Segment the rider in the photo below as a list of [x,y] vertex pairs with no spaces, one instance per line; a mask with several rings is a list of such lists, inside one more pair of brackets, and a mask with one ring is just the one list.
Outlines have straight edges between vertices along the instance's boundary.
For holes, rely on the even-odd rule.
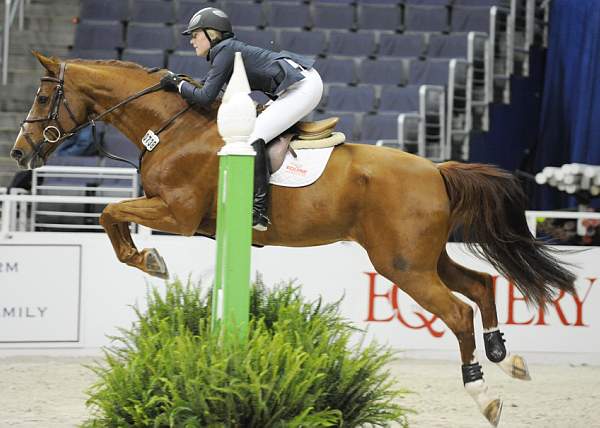
[[195,49],[197,56],[205,56],[211,65],[202,87],[198,87],[182,79],[173,73],[169,73],[162,78],[161,83],[164,89],[179,92],[188,102],[206,106],[211,104],[232,75],[235,51],[241,52],[251,89],[264,92],[274,99],[258,117],[249,140],[256,152],[254,178],[253,228],[260,231],[265,231],[270,221],[267,216],[267,204],[270,174],[266,152],[266,145],[312,111],[320,102],[323,91],[323,83],[318,73],[313,67],[314,59],[286,51],[276,52],[249,45],[235,38],[229,18],[221,9],[208,7],[197,11],[190,20],[187,29],[181,33],[192,37],[190,42]]

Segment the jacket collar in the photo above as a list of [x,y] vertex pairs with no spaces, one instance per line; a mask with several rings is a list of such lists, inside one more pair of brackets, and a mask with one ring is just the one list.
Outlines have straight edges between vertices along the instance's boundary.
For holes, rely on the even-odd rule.
[[227,36],[223,39],[210,48],[206,58],[207,61],[212,63],[212,61],[218,53],[219,52],[232,41],[236,39],[234,35],[229,35],[231,36]]

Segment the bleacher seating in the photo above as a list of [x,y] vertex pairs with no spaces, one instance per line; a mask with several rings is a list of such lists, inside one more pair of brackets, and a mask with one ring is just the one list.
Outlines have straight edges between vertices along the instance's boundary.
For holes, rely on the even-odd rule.
[[375,34],[372,32],[359,32],[333,31],[330,33],[329,44],[327,53],[331,55],[339,55],[357,57],[368,57],[374,54],[376,50]]
[[[318,57],[315,66],[325,82],[325,94],[313,118],[341,115],[339,127],[351,139],[372,143],[379,139],[397,138],[398,134],[414,137],[415,129],[430,131],[437,126],[436,139],[447,132],[448,140],[465,138],[472,125],[470,108],[479,115],[477,129],[487,129],[487,107],[492,98],[492,88],[506,92],[511,58],[507,50],[509,0],[269,0],[255,1],[231,0],[82,0],[81,13],[71,57],[106,59],[114,58],[136,62],[148,67],[164,67],[199,79],[205,76],[211,64],[195,55],[188,38],[180,35],[193,13],[206,6],[220,7],[228,13],[238,38],[250,44],[274,50],[285,50]],[[428,108],[439,109],[440,90],[447,97],[448,121],[437,118],[435,123],[430,123],[431,115],[425,116]],[[488,63],[486,35],[493,32],[495,37],[491,44],[493,57]],[[120,148],[120,137],[107,127],[106,138],[115,140]],[[419,136],[422,151],[431,134]],[[398,123],[405,123],[409,128],[398,131]],[[399,122],[398,114],[406,114]],[[495,13],[502,17],[495,22]]]
[[132,0],[131,7],[131,11],[129,17],[129,22],[140,23],[168,23],[170,24],[175,22],[175,9],[174,2],[163,0]]
[[358,6],[357,11],[358,20],[357,25],[358,29],[369,30],[388,30],[392,31],[399,30],[401,26],[401,9],[398,7],[387,5],[362,4]]
[[130,14],[129,9],[129,2],[121,0],[104,0],[100,1],[94,0],[83,0],[81,3],[80,16],[82,20],[107,21],[126,21],[129,17]]
[[354,28],[355,17],[353,8],[345,4],[314,4],[312,10],[312,25],[317,28],[328,29],[344,29],[349,30]]

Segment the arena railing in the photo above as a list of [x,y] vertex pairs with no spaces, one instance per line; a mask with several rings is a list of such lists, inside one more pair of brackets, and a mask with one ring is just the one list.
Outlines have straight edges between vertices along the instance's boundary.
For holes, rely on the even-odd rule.
[[[446,144],[446,115],[452,111],[449,106],[447,114],[446,111],[445,89],[443,86],[429,85],[422,85],[419,90],[419,114],[420,118],[419,123],[420,130],[418,136],[418,154],[433,161],[439,161],[444,159],[447,151]],[[449,83],[448,88],[453,87],[452,72],[450,72]]]
[[469,136],[472,126],[471,122],[472,100],[472,67],[470,63],[464,60],[455,58],[450,61],[449,68],[449,78],[447,99],[446,130],[446,138],[444,144],[444,150],[441,154],[439,160],[450,159],[456,159],[467,160],[469,153],[468,147],[469,143]]
[[19,18],[18,22],[19,30],[24,30],[24,3],[30,4],[30,0],[4,0],[5,5],[4,10],[3,30],[2,37],[2,43],[0,43],[2,47],[2,55],[0,56],[2,63],[2,85],[6,85],[8,80],[8,60],[10,41],[10,29],[17,13]]
[[[28,229],[32,231],[39,230],[83,230],[98,231],[103,230],[98,222],[100,215],[101,208],[94,205],[93,199],[88,199],[84,197],[106,197],[115,200],[139,197],[139,181],[137,171],[131,168],[59,166],[44,166],[33,171],[31,192],[32,196],[42,195],[52,197],[48,199],[31,199],[31,210]],[[72,198],[82,197],[83,199]]]
[[488,91],[492,98],[489,101],[501,101],[505,103],[510,103],[510,77],[513,72],[514,64],[514,14],[508,9],[496,6],[490,8],[490,38],[489,73],[488,82],[489,86]]
[[469,78],[471,90],[471,128],[484,131],[489,131],[489,105],[491,101],[491,93],[488,91],[490,74],[488,68],[490,51],[488,34],[481,32],[469,32],[468,37],[468,45],[467,60],[469,64]]
[[419,144],[421,128],[420,124],[421,118],[417,112],[412,113],[403,113],[398,115],[398,141],[402,150],[406,151],[410,153],[417,154]]

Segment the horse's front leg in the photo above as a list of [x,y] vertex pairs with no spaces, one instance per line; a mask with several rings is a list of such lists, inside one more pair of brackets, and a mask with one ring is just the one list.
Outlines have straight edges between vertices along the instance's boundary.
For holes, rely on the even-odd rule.
[[126,264],[140,269],[148,274],[162,278],[168,278],[168,272],[165,262],[155,249],[145,249],[139,252],[132,239],[129,229],[130,222],[171,233],[186,235],[191,235],[196,231],[198,219],[195,224],[193,218],[199,219],[199,216],[184,216],[190,220],[186,222],[179,222],[164,201],[160,197],[147,198],[143,197],[137,199],[127,200],[116,203],[112,203],[106,206],[100,218],[100,222],[110,239],[118,259]]

